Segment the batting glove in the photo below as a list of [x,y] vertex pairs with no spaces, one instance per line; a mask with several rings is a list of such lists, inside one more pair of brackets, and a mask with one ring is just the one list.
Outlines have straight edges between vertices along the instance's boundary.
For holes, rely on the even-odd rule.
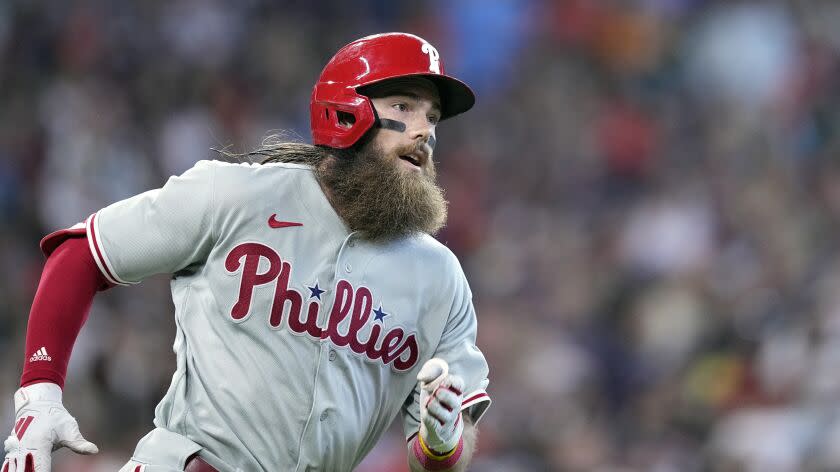
[[449,374],[448,364],[444,360],[437,358],[432,358],[424,364],[417,376],[420,387],[420,437],[427,447],[436,453],[443,454],[453,450],[457,447],[464,428],[461,414],[464,386],[464,380],[459,376]]
[[62,391],[58,385],[51,383],[38,383],[18,389],[14,396],[16,415],[14,430],[4,443],[6,455],[1,472],[49,472],[51,467],[51,452],[62,447],[67,447],[79,454],[94,454],[99,451],[96,445],[84,439],[79,431],[77,422],[62,405]]

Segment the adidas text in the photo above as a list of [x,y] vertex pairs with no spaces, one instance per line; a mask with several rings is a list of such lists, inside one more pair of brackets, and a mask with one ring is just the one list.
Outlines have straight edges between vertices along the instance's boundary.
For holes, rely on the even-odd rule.
[[37,351],[30,357],[29,362],[42,361],[50,361],[53,359],[48,354],[44,346]]

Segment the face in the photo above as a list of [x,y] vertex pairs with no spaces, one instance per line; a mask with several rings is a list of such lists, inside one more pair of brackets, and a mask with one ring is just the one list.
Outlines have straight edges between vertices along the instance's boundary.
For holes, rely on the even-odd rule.
[[371,240],[386,240],[416,232],[435,233],[446,221],[447,206],[442,189],[435,184],[435,172],[429,140],[433,137],[440,114],[440,105],[437,90],[432,82],[422,79],[412,79],[378,85],[369,95],[381,119],[393,120],[404,124],[406,128],[403,132],[388,128],[378,128],[373,130],[370,140],[342,157],[324,160],[317,168],[319,180],[328,191],[329,198],[341,216],[352,230],[359,231]]
[[404,132],[384,128],[378,129],[373,138],[373,146],[381,150],[386,161],[391,162],[403,171],[434,176],[434,169],[432,160],[433,150],[429,143],[435,136],[435,129],[441,115],[440,98],[436,87],[431,81],[420,78],[408,78],[383,84],[371,95],[371,100],[380,118],[394,120],[405,124],[406,128]]

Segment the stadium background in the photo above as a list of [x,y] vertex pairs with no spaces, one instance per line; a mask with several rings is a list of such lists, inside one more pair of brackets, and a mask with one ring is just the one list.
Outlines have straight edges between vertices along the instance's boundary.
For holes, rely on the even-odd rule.
[[[461,258],[474,290],[479,319],[479,343],[490,363],[493,406],[480,425],[481,441],[472,471],[779,471],[840,469],[840,295],[838,123],[840,119],[840,2],[656,0],[619,1],[433,0],[423,2],[363,1],[89,1],[5,0],[0,7],[0,249],[0,421],[12,427],[12,397],[22,365],[26,317],[43,262],[36,243],[47,232],[70,225],[108,203],[154,187],[212,153],[210,146],[252,149],[269,130],[289,130],[308,140],[308,97],[315,77],[337,47],[367,33],[396,30],[416,33],[436,44],[450,71],[473,85],[479,99],[474,111],[439,128],[438,167],[452,207],[449,225],[439,237]],[[89,459],[58,452],[54,471],[116,471],[151,424],[153,409],[172,373],[173,312],[165,276],[132,288],[116,288],[99,297],[73,354],[65,402],[102,453]],[[365,472],[403,471],[404,444],[394,429],[358,470]]]

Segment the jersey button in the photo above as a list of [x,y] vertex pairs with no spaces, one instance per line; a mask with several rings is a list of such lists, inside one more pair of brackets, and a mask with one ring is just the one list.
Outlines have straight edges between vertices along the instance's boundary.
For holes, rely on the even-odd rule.
[[328,357],[330,361],[334,361],[336,359],[337,355],[336,351],[335,350],[331,350]]
[[328,416],[328,414],[325,410],[320,416],[320,421],[322,421],[322,422],[326,420]]
[[352,271],[352,265],[348,263],[345,267],[345,271],[348,273],[351,273]]

